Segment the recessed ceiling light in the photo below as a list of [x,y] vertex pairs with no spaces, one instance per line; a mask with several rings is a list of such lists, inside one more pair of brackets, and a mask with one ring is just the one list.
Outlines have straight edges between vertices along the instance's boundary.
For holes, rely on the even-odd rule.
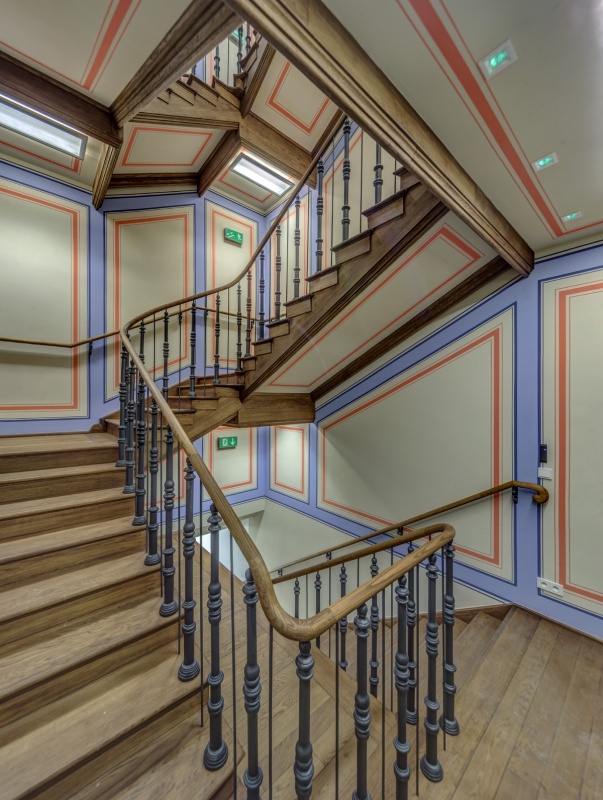
[[582,217],[582,212],[580,211],[575,211],[561,217],[562,221],[565,222],[573,222],[573,221]]
[[517,60],[517,56],[510,40],[507,40],[493,51],[479,61],[479,65],[484,75],[488,80],[509,66]]
[[24,105],[0,95],[0,126],[15,132],[79,159],[83,159],[87,142],[87,137],[51,118]]
[[285,193],[288,189],[292,188],[293,184],[285,178],[269,168],[245,154],[241,154],[231,166],[231,170],[258,185],[268,190],[279,197]]
[[535,172],[540,171],[548,167],[558,163],[558,158],[556,153],[552,153],[543,157],[530,163]]

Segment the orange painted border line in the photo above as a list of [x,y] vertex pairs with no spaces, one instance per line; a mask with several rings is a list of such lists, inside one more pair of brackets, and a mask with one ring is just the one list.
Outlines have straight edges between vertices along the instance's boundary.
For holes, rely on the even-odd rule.
[[309,125],[305,123],[282,105],[277,98],[288,75],[292,66],[290,62],[286,62],[278,78],[266,103],[266,105],[285,118],[301,130],[308,135],[312,134],[321,117],[328,106],[329,102],[329,98],[325,98]]
[[[231,484],[219,485],[222,491],[245,486],[249,486],[253,489],[253,448],[254,436],[250,428],[249,430],[249,456],[248,463],[249,477],[247,480]],[[220,431],[232,430],[232,428],[225,426],[220,426],[208,434],[209,440],[208,467],[213,476],[214,464],[214,447],[215,435]]]
[[70,165],[62,163],[46,157],[39,154],[0,139],[0,144],[25,154],[32,156],[37,159],[62,168],[70,172],[77,174],[81,173],[82,160],[71,157],[72,164]]
[[[214,132],[187,130],[182,130],[174,128],[163,127],[135,126],[131,129],[127,146],[121,160],[120,166],[125,167],[139,167],[144,166],[167,167],[191,167],[195,164],[214,136]],[[139,133],[157,133],[174,134],[199,137],[206,137],[200,148],[190,162],[130,162],[128,161],[136,139]]]
[[[70,219],[72,246],[72,284],[71,291],[72,313],[72,322],[71,329],[72,341],[77,341],[79,337],[79,236],[80,212],[55,202],[48,201],[32,195],[5,187],[0,187],[0,192],[7,195],[23,201],[45,206],[52,209],[69,215]],[[75,347],[71,352],[72,367],[71,372],[71,404],[63,404],[35,405],[30,404],[0,405],[0,411],[42,411],[77,410],[79,406],[79,364],[80,360],[78,351]]]
[[[274,426],[273,447],[273,463],[274,485],[291,491],[305,498],[305,429],[300,426]],[[286,430],[300,432],[302,437],[301,448],[301,490],[297,488],[281,482],[277,481],[277,434],[278,430]]]

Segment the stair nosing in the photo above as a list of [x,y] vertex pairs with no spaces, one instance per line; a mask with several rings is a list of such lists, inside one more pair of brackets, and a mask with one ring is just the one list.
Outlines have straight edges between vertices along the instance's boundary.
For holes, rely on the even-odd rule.
[[32,516],[85,506],[95,503],[100,503],[118,500],[132,500],[133,494],[124,494],[122,489],[116,488],[97,490],[90,492],[81,492],[64,495],[20,501],[0,505],[0,522],[5,522],[12,519]]

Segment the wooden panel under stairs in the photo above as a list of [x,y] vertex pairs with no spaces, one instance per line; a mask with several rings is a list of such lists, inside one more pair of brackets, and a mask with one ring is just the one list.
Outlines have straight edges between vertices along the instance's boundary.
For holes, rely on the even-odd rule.
[[12,436],[0,437],[0,474],[22,472],[27,470],[50,469],[65,466],[69,467],[103,463],[115,463],[117,456],[114,438],[104,433],[77,433],[28,436]]

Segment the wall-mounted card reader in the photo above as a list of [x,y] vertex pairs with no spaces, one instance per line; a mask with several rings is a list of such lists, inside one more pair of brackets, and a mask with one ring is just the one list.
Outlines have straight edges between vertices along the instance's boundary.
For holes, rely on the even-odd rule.
[[540,444],[539,447],[539,459],[540,463],[547,463],[548,452],[548,448],[547,444]]

